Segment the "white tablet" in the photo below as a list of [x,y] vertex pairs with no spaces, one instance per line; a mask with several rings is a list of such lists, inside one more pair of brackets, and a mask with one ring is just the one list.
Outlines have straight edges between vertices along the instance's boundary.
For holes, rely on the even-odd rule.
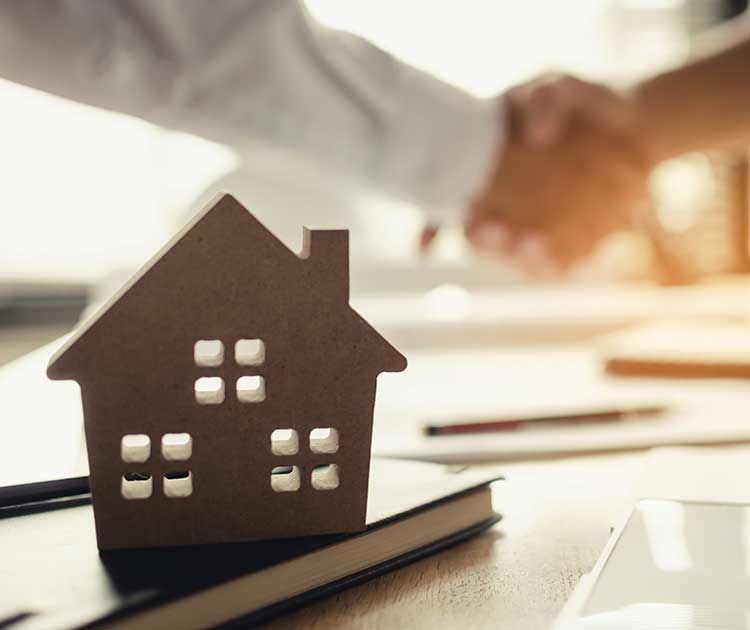
[[655,496],[639,500],[624,525],[614,534],[591,573],[584,576],[556,624],[557,630],[608,629],[750,629],[750,487],[746,483],[750,470],[750,454],[747,449],[671,449],[652,458],[641,486],[640,496]]

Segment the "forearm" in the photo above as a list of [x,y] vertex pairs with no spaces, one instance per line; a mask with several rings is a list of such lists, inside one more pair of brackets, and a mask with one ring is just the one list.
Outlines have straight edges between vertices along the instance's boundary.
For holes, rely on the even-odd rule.
[[[721,30],[722,43],[720,49],[704,52],[694,61],[672,71],[658,75],[640,84],[634,92],[636,116],[636,131],[648,160],[654,164],[689,151],[733,146],[739,143],[750,143],[750,21],[744,16]],[[710,39],[717,38],[715,32]]]

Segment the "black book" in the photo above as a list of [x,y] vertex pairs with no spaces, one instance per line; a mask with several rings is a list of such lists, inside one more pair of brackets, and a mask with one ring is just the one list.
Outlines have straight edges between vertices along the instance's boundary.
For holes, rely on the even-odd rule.
[[52,499],[43,504],[0,508],[0,629],[26,630],[46,628],[62,629],[104,625],[112,629],[155,627],[184,629],[254,624],[294,607],[366,580],[473,536],[497,522],[499,518],[493,511],[489,483],[499,478],[496,469],[459,469],[431,464],[373,459],[366,531],[351,535],[332,535],[247,543],[98,552],[96,544],[92,509],[85,496],[71,499]]

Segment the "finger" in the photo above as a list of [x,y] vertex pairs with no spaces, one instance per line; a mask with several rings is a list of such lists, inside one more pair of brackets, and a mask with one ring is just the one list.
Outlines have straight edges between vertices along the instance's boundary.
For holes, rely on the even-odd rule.
[[471,211],[465,225],[465,233],[467,237],[471,237],[473,232],[487,225],[496,225],[500,226],[504,223],[501,209],[503,206],[502,194],[487,194],[482,201],[475,202],[471,207]]
[[495,256],[506,256],[512,240],[509,231],[499,223],[486,221],[479,223],[472,228],[467,234],[469,241],[478,251]]
[[439,225],[428,225],[423,228],[420,236],[419,245],[419,252],[423,255],[427,253],[431,246],[439,231],[440,227]]
[[624,127],[632,120],[634,113],[630,100],[605,85],[590,82],[571,76],[565,76],[557,81],[557,96],[560,101],[564,101],[568,111],[572,111],[586,120],[613,129]]
[[559,275],[560,269],[551,252],[547,239],[540,234],[532,233],[519,238],[511,254],[516,265],[526,274],[538,279],[553,279]]
[[508,100],[514,125],[517,129],[522,141],[532,146],[543,146],[552,144],[558,140],[564,132],[571,118],[577,116],[587,121],[610,128],[622,128],[634,119],[634,111],[629,99],[604,85],[590,82],[568,75],[548,75],[511,89],[508,93]]
[[530,84],[525,91],[519,92],[519,115],[525,140],[533,146],[548,146],[558,141],[568,128],[572,118],[579,118],[588,123],[598,125],[610,129],[624,128],[634,118],[633,109],[628,99],[604,85],[592,83],[570,76],[563,76]]
[[548,146],[555,143],[562,134],[570,115],[567,98],[562,92],[559,85],[553,82],[551,83],[535,83],[527,85],[524,90],[519,90],[515,98],[516,116],[522,142],[530,146],[539,147]]
[[580,232],[580,225],[576,226],[559,226],[555,229],[546,233],[549,245],[550,252],[553,259],[561,271],[565,271],[579,261],[587,257],[594,249],[597,241],[592,240]]
[[624,99],[619,98],[613,91],[604,86],[592,83],[567,75],[550,75],[522,86],[514,93],[512,101],[517,109],[520,126],[524,140],[531,145],[540,146],[554,144],[564,132],[572,116],[576,115],[593,122],[615,126],[623,122],[625,113],[629,111],[624,105]]

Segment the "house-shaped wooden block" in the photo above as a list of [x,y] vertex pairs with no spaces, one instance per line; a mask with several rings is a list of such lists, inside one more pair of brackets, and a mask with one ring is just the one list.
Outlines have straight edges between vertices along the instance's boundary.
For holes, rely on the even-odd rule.
[[365,527],[373,413],[378,373],[404,370],[407,361],[349,306],[348,232],[344,230],[305,231],[303,252],[299,256],[290,251],[230,195],[224,195],[193,219],[117,295],[75,333],[50,361],[47,375],[53,379],[73,379],[80,383],[98,542],[101,549],[210,543],[356,531]]

